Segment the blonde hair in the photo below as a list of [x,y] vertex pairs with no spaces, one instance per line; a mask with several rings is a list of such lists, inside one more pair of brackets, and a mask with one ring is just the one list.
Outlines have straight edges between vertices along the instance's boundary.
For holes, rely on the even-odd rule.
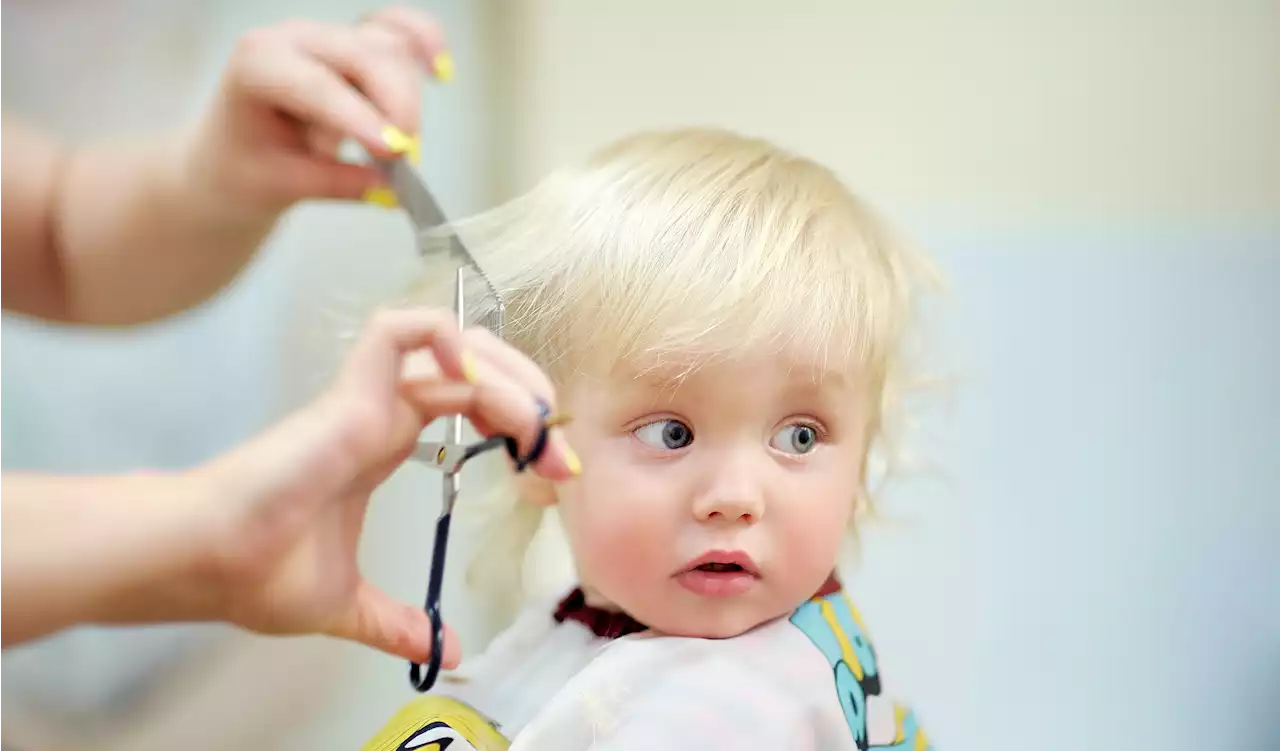
[[[931,266],[827,168],[764,141],[716,129],[696,128],[638,134],[615,142],[578,165],[554,172],[526,194],[494,210],[442,229],[435,239],[442,244],[462,240],[506,302],[505,339],[539,363],[560,387],[576,374],[604,374],[618,363],[678,366],[686,373],[708,362],[747,351],[799,355],[819,369],[855,370],[872,397],[867,439],[892,462],[895,412],[908,374],[902,350],[919,287],[941,281]],[[524,552],[541,521],[534,504],[518,503],[507,490],[492,543],[471,568],[471,582],[491,590],[502,570],[508,571],[506,589],[518,588]],[[448,299],[448,273],[430,273],[414,293],[414,301],[439,304]],[[495,302],[476,277],[466,291],[474,315],[491,315]],[[865,511],[871,494],[865,491],[857,506]],[[491,555],[510,551],[514,562]]]

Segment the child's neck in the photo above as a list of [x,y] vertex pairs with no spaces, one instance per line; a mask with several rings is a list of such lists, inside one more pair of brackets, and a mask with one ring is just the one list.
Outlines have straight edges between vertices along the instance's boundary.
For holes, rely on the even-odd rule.
[[[554,615],[556,622],[562,622],[567,619],[579,621],[589,628],[598,636],[613,638],[647,630],[646,626],[633,618],[589,586],[580,585],[561,601]],[[843,587],[834,571],[811,597],[823,597],[840,591]]]
[[611,602],[592,587],[584,584],[581,587],[585,600],[587,606],[610,612],[622,612],[622,609]]

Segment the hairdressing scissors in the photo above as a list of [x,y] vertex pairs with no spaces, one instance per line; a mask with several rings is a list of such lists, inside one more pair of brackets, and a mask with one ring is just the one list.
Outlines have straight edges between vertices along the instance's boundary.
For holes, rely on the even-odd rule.
[[[433,647],[424,677],[421,663],[410,662],[410,683],[418,692],[426,692],[434,685],[440,668],[443,650],[443,635],[440,600],[452,511],[460,491],[460,470],[468,460],[493,449],[505,448],[518,473],[537,460],[546,447],[549,428],[555,423],[546,404],[539,401],[542,423],[530,452],[522,455],[516,440],[510,436],[496,435],[478,443],[467,445],[463,443],[463,419],[460,414],[448,417],[446,440],[442,442],[420,440],[411,457],[443,472],[442,508],[437,520],[427,592],[424,607],[433,628]],[[424,256],[436,251],[439,246],[430,233],[446,223],[446,218],[420,176],[406,158],[377,162],[416,229],[419,254]],[[465,274],[471,268],[484,283],[497,302],[495,333],[502,337],[504,306],[502,297],[456,234],[450,234],[449,253],[460,260],[461,264],[455,273],[454,310],[460,326],[465,324]]]

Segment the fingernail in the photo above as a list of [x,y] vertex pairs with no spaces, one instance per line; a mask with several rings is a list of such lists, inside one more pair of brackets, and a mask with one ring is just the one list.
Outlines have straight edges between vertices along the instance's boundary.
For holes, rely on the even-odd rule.
[[454,61],[451,54],[446,51],[435,54],[432,60],[432,66],[434,70],[436,78],[442,83],[447,83],[454,77]]
[[582,464],[580,459],[576,453],[563,438],[560,443],[566,465],[573,476],[581,476],[583,469]]
[[460,357],[464,377],[469,383],[476,384],[478,381],[478,369],[476,361],[473,355],[468,351],[463,351]]
[[393,153],[404,155],[412,164],[417,165],[420,161],[421,152],[420,145],[420,140],[418,136],[409,136],[398,128],[392,125],[388,125],[383,128],[382,135],[383,141]]
[[394,191],[388,187],[379,186],[367,189],[361,198],[366,202],[386,208],[393,209],[399,206],[398,198]]
[[569,414],[556,412],[545,419],[544,423],[548,428],[568,425],[573,421],[573,417]]

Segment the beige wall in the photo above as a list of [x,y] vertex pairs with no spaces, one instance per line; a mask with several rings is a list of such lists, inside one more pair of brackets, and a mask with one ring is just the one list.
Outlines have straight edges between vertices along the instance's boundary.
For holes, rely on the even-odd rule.
[[838,169],[855,188],[889,207],[938,219],[1003,224],[1042,220],[1253,219],[1280,214],[1280,4],[1273,2],[1058,2],[873,3],[862,0],[799,2],[524,0],[502,4],[510,102],[504,104],[504,194],[525,186],[547,170],[625,132],[649,126],[707,123],[737,127],[796,147]]
[[[1277,748],[1280,731],[1261,708],[1277,705],[1277,552],[1276,474],[1262,447],[1276,445],[1280,348],[1265,323],[1280,318],[1273,291],[1280,285],[1280,2],[1262,1],[866,2],[524,0],[502,4],[492,44],[505,56],[498,111],[500,195],[510,196],[556,166],[641,127],[716,123],[772,138],[829,164],[872,201],[886,207],[939,258],[955,289],[940,341],[956,380],[954,409],[929,414],[922,428],[934,440],[909,447],[940,468],[947,482],[912,482],[883,505],[895,522],[863,531],[863,565],[851,583],[892,681],[916,705],[939,748],[1192,749],[1207,729],[1221,748]],[[1181,660],[1189,641],[1211,647],[1206,659]]]

